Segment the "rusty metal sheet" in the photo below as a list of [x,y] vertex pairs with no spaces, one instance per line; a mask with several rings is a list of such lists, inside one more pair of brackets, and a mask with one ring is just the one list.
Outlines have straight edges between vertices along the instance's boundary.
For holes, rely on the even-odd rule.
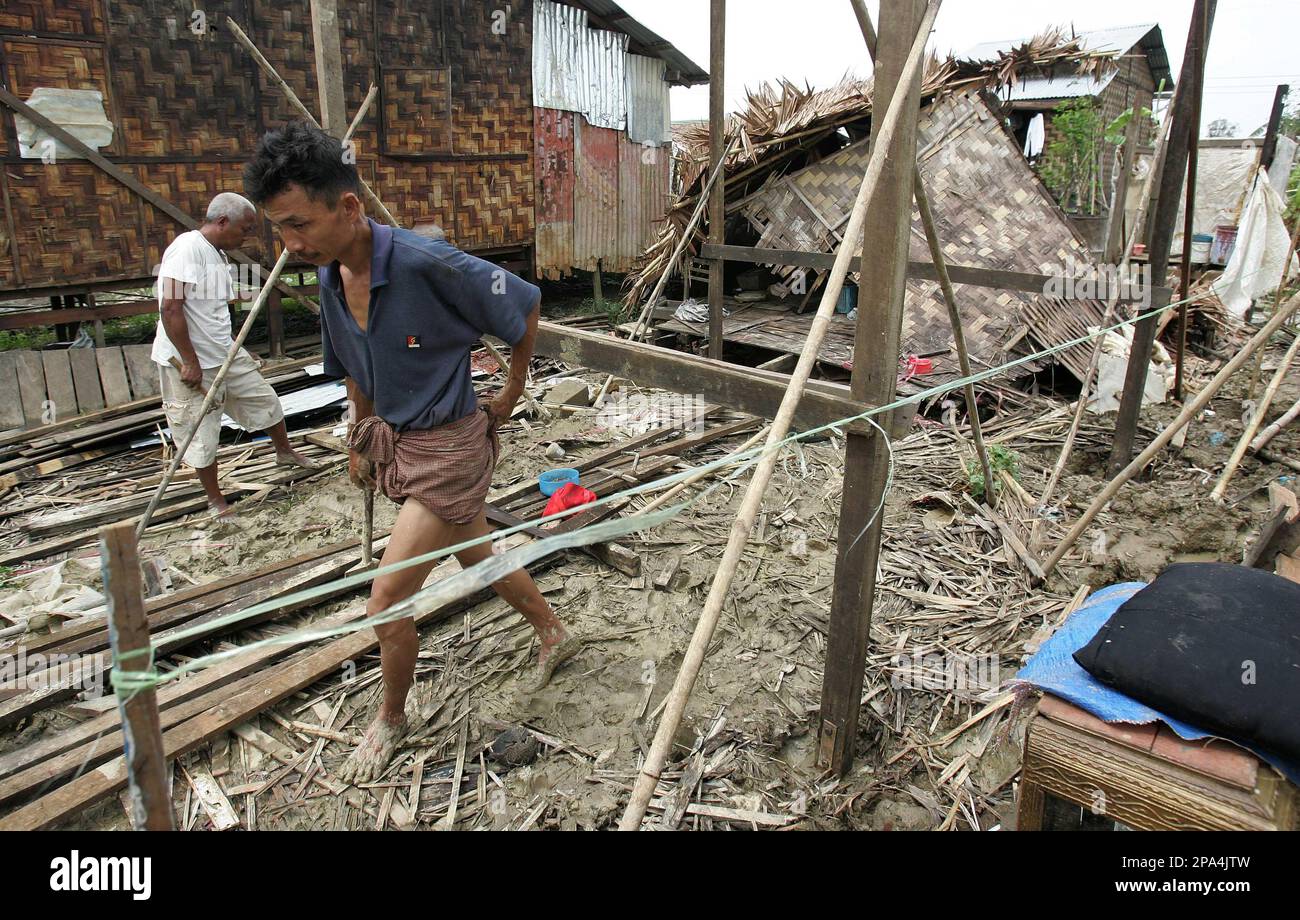
[[573,113],[537,107],[534,111],[535,137],[536,212],[536,270],[542,276],[554,280],[569,272],[573,264],[574,250],[574,206],[575,178]]
[[589,271],[597,269],[599,261],[608,260],[611,264],[617,260],[619,229],[619,158],[620,132],[610,129],[591,126],[581,115],[574,118],[575,130],[574,267]]

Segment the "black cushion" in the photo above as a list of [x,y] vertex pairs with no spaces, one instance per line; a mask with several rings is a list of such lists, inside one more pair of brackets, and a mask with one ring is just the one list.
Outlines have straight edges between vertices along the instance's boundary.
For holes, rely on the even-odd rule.
[[1073,654],[1077,663],[1101,682],[1168,715],[1210,731],[1290,759],[1300,759],[1300,584],[1246,566],[1212,563],[1172,564],[1153,582],[1123,604],[1088,644]]

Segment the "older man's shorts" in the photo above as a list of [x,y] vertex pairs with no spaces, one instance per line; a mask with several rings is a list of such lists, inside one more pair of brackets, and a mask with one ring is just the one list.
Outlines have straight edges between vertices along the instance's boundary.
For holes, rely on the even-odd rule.
[[[262,376],[254,358],[241,348],[233,361],[210,409],[198,424],[198,430],[184,457],[185,462],[193,468],[205,468],[214,464],[220,439],[221,421],[223,412],[249,432],[261,431],[274,426],[285,418],[278,395]],[[177,370],[169,365],[160,365],[162,405],[172,432],[173,443],[179,446],[189,434],[205,399],[204,392],[186,385]],[[210,389],[220,368],[204,368],[203,373],[203,390]]]

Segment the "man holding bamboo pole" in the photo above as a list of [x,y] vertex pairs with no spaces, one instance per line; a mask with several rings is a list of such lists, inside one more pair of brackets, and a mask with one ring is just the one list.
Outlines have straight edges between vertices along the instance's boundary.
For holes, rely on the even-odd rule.
[[[360,179],[338,140],[303,121],[266,134],[245,171],[246,190],[265,210],[290,252],[318,266],[325,375],[345,379],[354,420],[349,432],[350,476],[358,487],[377,487],[401,507],[382,561],[384,567],[488,534],[485,503],[499,449],[495,426],[509,418],[523,391],[540,317],[540,289],[508,272],[440,241],[368,220],[362,207]],[[405,705],[413,680],[419,638],[412,618],[375,626],[380,642],[385,697],[376,718],[340,776],[347,782],[369,782],[382,775],[406,731]],[[534,688],[547,683],[556,668],[580,649],[580,641],[568,634],[527,572],[521,568],[492,585],[536,629],[541,646]],[[478,406],[471,377],[470,353],[486,332],[512,345],[509,380],[491,405]],[[434,563],[430,561],[376,577],[366,611],[373,617],[417,592]],[[455,555],[467,568],[493,555],[490,543],[482,542]]]

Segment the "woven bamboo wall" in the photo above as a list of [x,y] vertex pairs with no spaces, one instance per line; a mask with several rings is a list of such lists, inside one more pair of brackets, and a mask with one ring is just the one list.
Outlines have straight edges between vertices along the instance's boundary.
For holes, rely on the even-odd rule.
[[[218,191],[242,191],[241,167],[263,132],[298,116],[229,33],[226,16],[238,22],[311,111],[318,111],[310,0],[149,0],[4,0],[0,13],[0,80],[23,100],[38,86],[101,91],[114,140],[100,152],[197,220]],[[525,248],[535,242],[539,183],[534,161],[548,152],[536,136],[532,103],[532,0],[498,4],[472,0],[339,0],[339,25],[348,113],[356,112],[372,82],[380,86],[380,97],[354,137],[358,168],[404,227],[436,222],[462,248]],[[48,165],[19,158],[12,112],[0,109],[0,290],[147,278],[180,225],[83,160]],[[621,132],[607,139],[598,171],[585,174],[596,184],[575,210],[572,113],[564,113],[570,125],[566,203],[548,217],[559,241],[545,261],[555,274],[604,259],[608,270],[625,271],[649,242],[667,192],[667,162],[650,167]],[[270,231],[266,228],[243,248],[266,265],[273,259]],[[585,225],[586,262],[575,262],[574,221]],[[191,28],[196,7],[205,13],[206,29],[197,35]]]
[[[1006,270],[1060,274],[1070,263],[1087,264],[1088,252],[991,111],[975,96],[960,94],[940,99],[923,113],[918,131],[918,160],[932,201],[939,238],[950,263]],[[859,187],[868,157],[868,141],[862,141],[790,176],[756,196],[744,212],[761,234],[758,247],[830,251],[839,239]],[[979,369],[1002,363],[1008,350],[1028,334],[1041,344],[1052,345],[1072,337],[1071,326],[1100,320],[1100,305],[1090,302],[1063,303],[1036,296],[958,285],[957,296],[973,364]],[[904,353],[925,354],[953,349],[948,311],[935,284],[908,281],[902,340]],[[929,253],[919,219],[914,212],[909,258],[929,262]],[[1089,357],[1076,348],[1065,355],[1066,365],[1080,375]],[[957,369],[950,353],[949,367],[939,358],[940,373]],[[1056,314],[1068,314],[1069,322],[1055,322]],[[790,276],[796,269],[777,269]]]

